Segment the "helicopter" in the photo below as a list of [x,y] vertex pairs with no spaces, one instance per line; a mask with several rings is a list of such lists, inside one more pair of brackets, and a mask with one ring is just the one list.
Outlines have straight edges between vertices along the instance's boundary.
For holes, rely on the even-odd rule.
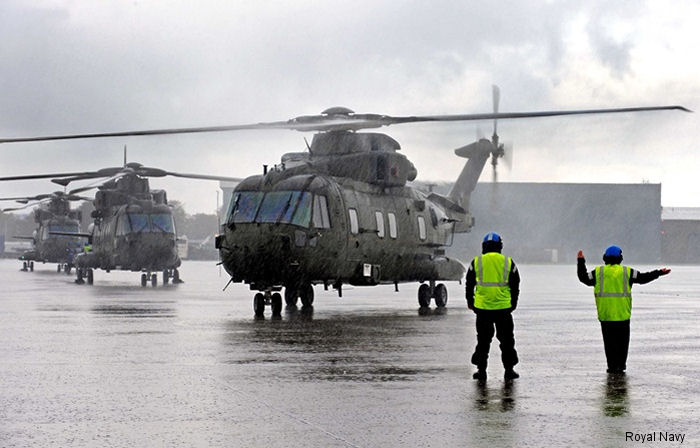
[[[306,151],[283,154],[281,163],[243,180],[236,187],[228,208],[225,222],[215,240],[222,264],[233,282],[246,283],[254,292],[253,309],[256,316],[262,316],[269,305],[273,315],[281,315],[283,287],[286,306],[295,307],[301,299],[302,307],[311,307],[314,300],[314,285],[334,288],[341,298],[343,285],[368,286],[400,283],[419,282],[418,303],[421,308],[428,307],[433,299],[439,309],[447,304],[447,287],[440,281],[461,281],[466,271],[461,262],[446,255],[455,233],[469,232],[475,221],[468,208],[470,196],[487,161],[491,157],[493,168],[506,151],[497,134],[497,120],[574,115],[673,110],[691,111],[681,106],[665,106],[502,113],[497,111],[501,92],[493,86],[493,113],[415,116],[393,116],[378,114],[358,114],[345,107],[332,107],[318,115],[300,116],[289,120],[238,125],[114,132],[0,139],[0,143],[249,130],[284,129],[315,133]],[[417,169],[399,150],[400,144],[387,134],[361,131],[399,123],[494,120],[494,133],[490,140],[484,138],[455,150],[455,155],[468,159],[449,194],[425,193],[409,185],[417,176]]]
[[41,194],[30,197],[22,197],[0,198],[0,201],[6,201],[13,200],[27,205],[2,209],[0,212],[11,212],[39,205],[34,211],[34,219],[38,226],[31,236],[13,236],[18,239],[31,240],[33,249],[25,252],[19,258],[22,263],[22,271],[34,271],[34,262],[51,263],[57,263],[57,271],[69,274],[73,268],[75,256],[81,252],[83,246],[79,237],[68,235],[56,235],[55,232],[62,232],[79,233],[79,224],[81,217],[81,211],[70,209],[70,202],[90,200],[90,198],[65,193],[60,191],[48,194]]
[[162,272],[162,284],[182,282],[178,268],[181,264],[177,249],[177,236],[171,209],[168,205],[166,191],[150,189],[148,178],[170,176],[197,179],[239,181],[239,178],[170,172],[162,169],[144,166],[135,162],[127,163],[125,152],[124,166],[91,171],[68,173],[55,173],[6,177],[0,180],[34,179],[51,177],[53,182],[65,187],[75,181],[102,178],[108,178],[97,185],[89,185],[70,190],[68,196],[97,188],[93,202],[95,209],[90,216],[94,219],[87,232],[78,232],[77,228],[52,231],[48,234],[63,237],[86,237],[89,243],[72,259],[76,269],[76,284],[94,284],[94,269],[110,270],[124,270],[141,272],[141,285],[145,286],[150,282],[153,287],[157,286],[157,273]]

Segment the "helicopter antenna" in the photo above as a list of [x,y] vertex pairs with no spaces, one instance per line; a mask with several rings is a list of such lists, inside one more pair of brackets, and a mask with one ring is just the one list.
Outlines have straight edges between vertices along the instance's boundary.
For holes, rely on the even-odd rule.
[[127,145],[124,145],[123,158],[123,166],[126,167],[127,163]]

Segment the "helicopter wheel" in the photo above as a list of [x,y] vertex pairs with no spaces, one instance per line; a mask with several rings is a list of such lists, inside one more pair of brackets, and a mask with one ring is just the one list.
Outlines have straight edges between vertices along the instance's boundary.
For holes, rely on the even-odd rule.
[[178,269],[174,269],[172,279],[172,283],[174,284],[178,284],[183,283],[185,282],[181,280],[180,277]]
[[87,272],[87,284],[92,285],[94,281],[94,278],[93,269],[88,269]]
[[75,283],[80,284],[84,284],[83,275],[83,270],[80,268],[76,268],[76,278]]
[[30,262],[29,263],[29,269],[32,273],[34,270],[34,262],[32,261]]
[[144,273],[142,273],[141,276],[141,286],[144,287],[147,285],[148,278],[146,274]]
[[153,273],[150,278],[152,287],[156,287],[157,285],[157,274],[155,273]]
[[26,272],[27,270],[28,272],[28,266],[27,262],[23,262],[23,266],[21,270],[22,271]]
[[429,307],[431,298],[430,295],[430,286],[427,284],[420,284],[418,291],[418,301],[421,308]]
[[290,287],[285,287],[284,296],[285,302],[288,307],[296,307],[299,297],[299,292],[296,288]]
[[441,283],[435,286],[434,295],[435,303],[438,308],[445,308],[448,298],[448,294],[446,286]]
[[271,297],[271,305],[272,315],[275,316],[279,316],[281,315],[282,307],[282,298],[280,294],[278,293],[273,293]]
[[164,285],[168,284],[170,276],[170,273],[168,269],[164,269],[162,274],[163,278],[163,285]]
[[309,307],[313,305],[314,299],[314,293],[313,286],[309,283],[305,283],[307,284],[302,285],[299,290],[299,294],[303,307]]
[[253,306],[254,312],[256,317],[262,317],[264,313],[265,305],[265,299],[263,294],[261,293],[256,293],[253,300]]

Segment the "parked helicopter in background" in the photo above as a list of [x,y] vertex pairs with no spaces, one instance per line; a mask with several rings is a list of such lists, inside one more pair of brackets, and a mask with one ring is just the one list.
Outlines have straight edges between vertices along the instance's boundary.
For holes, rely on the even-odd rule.
[[51,235],[66,237],[83,237],[89,239],[85,250],[75,256],[73,262],[76,267],[76,282],[94,284],[94,269],[110,270],[124,270],[141,272],[141,285],[145,286],[150,282],[153,286],[157,286],[157,273],[162,272],[164,284],[181,282],[178,268],[181,264],[177,249],[177,236],[171,209],[168,205],[166,192],[162,190],[151,190],[148,177],[174,176],[195,179],[239,181],[239,178],[177,173],[144,166],[138,163],[125,161],[124,166],[76,173],[57,173],[17,176],[0,180],[34,179],[51,177],[53,182],[65,187],[75,181],[90,179],[108,178],[98,185],[91,185],[70,190],[69,196],[93,189],[97,189],[93,202],[95,209],[91,215],[94,220],[87,232],[80,232],[76,229],[51,231]]
[[[470,196],[489,156],[494,164],[505,153],[496,131],[496,120],[554,116],[672,110],[688,110],[680,106],[669,106],[505,113],[498,113],[499,92],[493,87],[493,113],[398,117],[376,114],[358,114],[347,108],[335,107],[313,116],[302,116],[285,121],[210,127],[150,130],[1,139],[0,143],[72,139],[271,129],[285,129],[316,133],[307,151],[284,154],[280,164],[262,174],[246,178],[235,189],[222,231],[215,241],[222,263],[234,282],[243,282],[259,292],[254,295],[253,306],[256,315],[263,315],[266,306],[271,305],[273,316],[282,313],[282,287],[287,305],[313,305],[315,285],[333,286],[341,297],[343,284],[359,285],[398,284],[404,282],[421,282],[418,292],[419,305],[426,308],[433,298],[439,308],[447,303],[447,288],[440,281],[457,281],[463,278],[466,269],[459,261],[446,256],[445,248],[451,244],[455,232],[468,232],[475,222],[468,209]],[[494,134],[490,141],[485,138],[455,150],[456,155],[469,159],[448,196],[420,191],[406,184],[417,177],[417,169],[405,156],[398,153],[400,146],[396,140],[383,133],[361,133],[356,131],[403,123],[494,120]]]
[[[83,247],[81,237],[73,235],[80,232],[81,211],[70,209],[70,202],[90,200],[90,198],[58,192],[27,197],[0,198],[0,201],[6,201],[13,200],[27,205],[2,209],[1,212],[8,212],[20,210],[35,206],[34,219],[38,226],[31,236],[27,235],[15,236],[13,238],[31,240],[33,248],[23,253],[19,258],[22,262],[22,271],[34,271],[34,262],[51,263],[58,263],[57,271],[69,274],[73,268],[75,256],[81,252]],[[68,232],[72,235],[59,235],[54,232]]]

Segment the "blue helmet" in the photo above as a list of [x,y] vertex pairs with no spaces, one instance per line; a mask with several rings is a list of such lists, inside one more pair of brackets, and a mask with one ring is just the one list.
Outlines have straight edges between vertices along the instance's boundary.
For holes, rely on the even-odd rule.
[[610,246],[605,250],[604,257],[621,257],[622,255],[622,250],[619,246],[613,245],[611,246]]
[[490,241],[497,242],[502,242],[502,239],[500,235],[494,232],[489,232],[491,233],[488,233],[484,236],[483,241],[485,243]]

